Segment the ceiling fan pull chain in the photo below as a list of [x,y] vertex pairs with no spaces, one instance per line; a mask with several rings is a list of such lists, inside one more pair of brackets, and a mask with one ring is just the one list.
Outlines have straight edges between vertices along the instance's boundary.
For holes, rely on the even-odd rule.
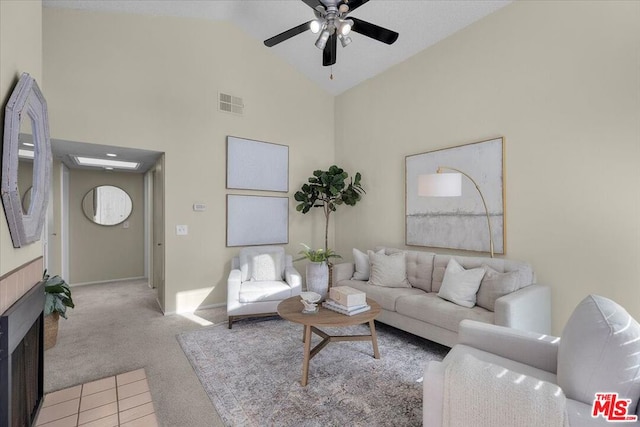
[[330,80],[333,80],[334,79],[333,72],[333,68],[331,65],[330,69],[331,67],[330,76]]

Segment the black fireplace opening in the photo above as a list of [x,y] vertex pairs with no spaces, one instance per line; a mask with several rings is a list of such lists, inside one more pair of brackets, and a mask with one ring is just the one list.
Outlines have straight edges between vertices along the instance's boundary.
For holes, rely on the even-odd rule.
[[44,300],[44,284],[38,284],[11,307],[0,317],[0,426],[27,427],[34,425],[43,400],[44,336],[44,318],[43,314]]

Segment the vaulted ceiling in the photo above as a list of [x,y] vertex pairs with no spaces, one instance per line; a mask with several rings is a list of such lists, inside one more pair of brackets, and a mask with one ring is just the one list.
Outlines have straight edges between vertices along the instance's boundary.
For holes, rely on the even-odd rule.
[[[371,0],[354,11],[352,16],[398,32],[399,38],[393,45],[387,45],[357,33],[351,33],[352,43],[344,48],[338,44],[336,64],[331,67],[322,67],[322,51],[314,46],[317,35],[307,31],[269,49],[331,94],[337,95],[399,63],[489,14],[509,4],[510,0]],[[152,15],[190,17],[203,19],[231,21],[259,42],[314,18],[313,10],[301,0],[140,0],[43,0],[44,7],[53,7]],[[332,73],[335,79],[329,79]]]

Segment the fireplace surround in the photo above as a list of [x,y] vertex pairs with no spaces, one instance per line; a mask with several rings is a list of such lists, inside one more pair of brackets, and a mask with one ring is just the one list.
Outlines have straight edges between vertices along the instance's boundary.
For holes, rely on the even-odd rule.
[[44,316],[43,312],[45,295],[44,290],[44,282],[40,282],[24,295],[0,316],[0,426],[25,427],[34,425],[43,399],[44,337]]

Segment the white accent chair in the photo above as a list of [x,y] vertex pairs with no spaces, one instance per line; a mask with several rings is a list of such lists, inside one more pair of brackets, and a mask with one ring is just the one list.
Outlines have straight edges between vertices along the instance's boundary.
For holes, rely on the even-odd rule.
[[302,277],[292,265],[292,256],[285,254],[283,246],[262,246],[260,247],[249,247],[241,249],[239,256],[232,259],[232,269],[228,277],[227,300],[228,328],[232,329],[232,322],[241,318],[268,316],[276,315],[278,304],[285,299],[301,294]]
[[[443,425],[443,409],[452,399],[446,389],[451,373],[446,367],[457,361],[451,368],[457,367],[471,356],[477,360],[499,366],[509,371],[518,373],[523,378],[530,377],[559,386],[566,397],[566,408],[569,424],[573,427],[607,426],[611,424],[601,416],[591,417],[595,393],[618,393],[618,399],[630,399],[628,415],[640,415],[640,325],[618,304],[602,296],[590,295],[577,306],[564,329],[561,338],[463,319],[459,327],[459,343],[453,347],[442,362],[430,361],[425,369],[423,385],[423,426],[428,427]],[[504,405],[510,405],[510,396],[505,389],[497,393],[504,393]],[[486,390],[479,387],[477,391],[486,399],[490,398]],[[640,421],[623,423],[630,426],[640,426]],[[491,407],[484,407],[480,410],[490,411]]]

